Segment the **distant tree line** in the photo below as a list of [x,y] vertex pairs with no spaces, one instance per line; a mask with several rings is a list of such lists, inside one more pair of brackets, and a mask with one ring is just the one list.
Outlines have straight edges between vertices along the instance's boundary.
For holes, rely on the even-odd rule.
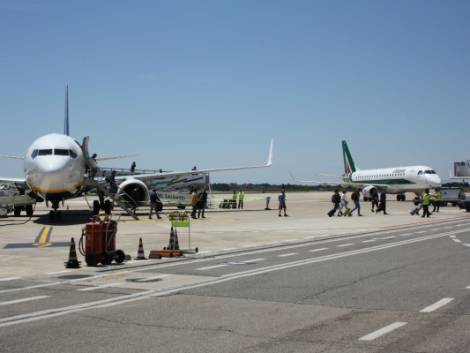
[[251,183],[237,184],[239,183],[211,183],[211,190],[214,192],[230,192],[242,190],[246,192],[279,192],[283,187],[287,192],[291,192],[322,191],[331,191],[336,188],[340,188],[342,186],[337,184],[337,186],[324,184],[314,185],[292,184],[287,184]]

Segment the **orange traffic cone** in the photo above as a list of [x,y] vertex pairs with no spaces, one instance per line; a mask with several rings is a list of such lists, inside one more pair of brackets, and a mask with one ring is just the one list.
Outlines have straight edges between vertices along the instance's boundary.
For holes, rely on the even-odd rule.
[[172,227],[171,229],[169,243],[168,249],[171,250],[179,250],[179,244],[177,236],[177,230]]
[[136,260],[146,260],[145,254],[144,252],[142,238],[139,239],[139,243],[138,250]]
[[80,263],[77,258],[77,256],[74,238],[73,237],[71,238],[69,254],[69,258],[67,262],[65,262],[65,267],[68,268],[80,268]]

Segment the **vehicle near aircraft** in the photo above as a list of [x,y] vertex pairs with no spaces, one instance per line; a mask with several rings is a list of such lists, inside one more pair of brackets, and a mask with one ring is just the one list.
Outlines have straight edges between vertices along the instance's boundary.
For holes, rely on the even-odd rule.
[[350,186],[361,187],[365,200],[369,200],[373,192],[379,190],[391,194],[397,194],[397,201],[405,201],[405,192],[410,192],[419,193],[423,191],[427,188],[435,188],[441,186],[441,179],[432,168],[424,165],[394,167],[375,169],[359,170],[356,166],[349,150],[347,143],[343,139],[342,144],[344,167],[343,183]]
[[[439,176],[431,167],[421,165],[360,170],[355,164],[348,147],[347,143],[343,139],[342,147],[344,166],[344,175],[341,177],[343,185],[362,188],[365,201],[370,201],[372,194],[376,191],[384,191],[390,194],[397,194],[397,201],[405,201],[405,192],[421,193],[425,188],[435,188],[441,186],[441,180]],[[329,183],[321,183],[317,181],[299,180],[299,182],[332,185],[336,185]]]
[[[31,144],[24,157],[8,156],[2,157],[24,160],[24,178],[0,178],[0,185],[11,185],[35,201],[45,201],[47,206],[51,205],[52,209],[50,213],[50,218],[61,217],[59,210],[61,202],[68,199],[75,198],[85,195],[89,192],[96,192],[100,199],[93,202],[93,208],[95,213],[102,209],[109,213],[115,203],[130,213],[134,213],[136,207],[149,201],[149,188],[153,184],[157,189],[159,181],[183,179],[189,176],[203,176],[213,172],[231,171],[270,167],[272,163],[272,157],[273,141],[271,140],[269,151],[268,160],[266,164],[223,168],[196,169],[179,171],[162,171],[138,174],[134,173],[122,174],[114,173],[110,176],[99,175],[97,162],[106,160],[126,158],[130,156],[100,157],[95,155],[90,156],[88,149],[89,137],[84,137],[81,143],[69,135],[69,118],[68,87],[66,87],[64,130],[63,134],[54,133],[41,136]],[[28,216],[32,216],[32,207],[14,204],[7,207],[13,208],[15,215],[19,215],[23,209],[27,210]]]

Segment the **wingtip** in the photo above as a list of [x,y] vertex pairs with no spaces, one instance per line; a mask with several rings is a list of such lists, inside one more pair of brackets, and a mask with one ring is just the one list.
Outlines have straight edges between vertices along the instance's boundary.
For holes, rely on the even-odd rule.
[[268,167],[272,165],[273,149],[274,140],[275,139],[271,138],[270,145],[269,149],[268,160],[266,164],[267,167],[268,165]]

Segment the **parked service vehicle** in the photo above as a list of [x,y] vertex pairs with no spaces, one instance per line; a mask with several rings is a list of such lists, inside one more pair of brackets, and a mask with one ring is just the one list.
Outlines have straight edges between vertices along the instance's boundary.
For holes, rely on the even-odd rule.
[[464,209],[468,212],[470,212],[470,197],[466,197],[465,199],[461,200],[458,201],[458,204],[459,208]]
[[458,187],[450,187],[448,188],[440,188],[441,194],[441,206],[447,206],[449,203],[453,205],[451,206],[456,206],[459,202],[460,201],[465,201],[466,196],[463,189]]

